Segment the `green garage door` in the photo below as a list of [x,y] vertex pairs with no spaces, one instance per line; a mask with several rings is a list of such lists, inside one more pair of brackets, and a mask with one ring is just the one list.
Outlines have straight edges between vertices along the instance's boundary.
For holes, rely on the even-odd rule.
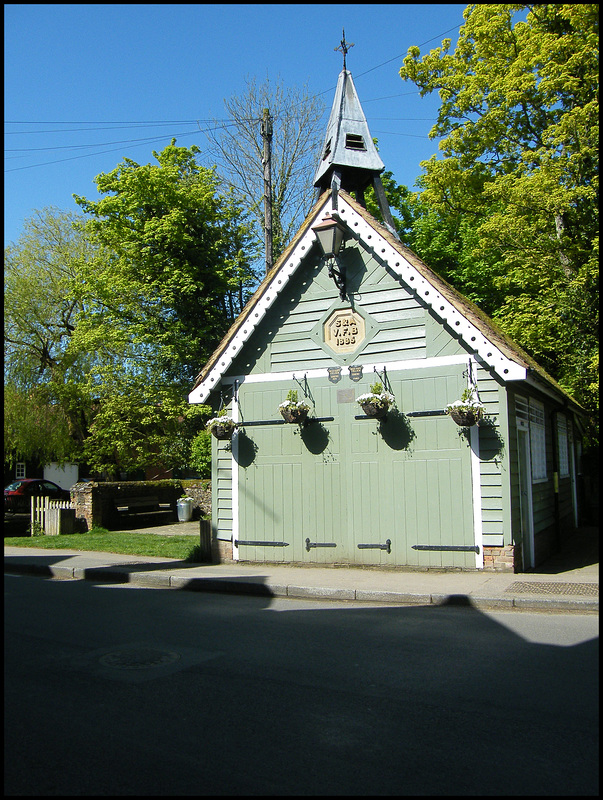
[[382,422],[364,418],[355,398],[369,389],[370,379],[354,384],[348,379],[332,385],[326,380],[309,381],[309,392],[315,404],[314,416],[324,420],[301,429],[295,425],[278,424],[278,407],[291,385],[268,383],[261,392],[256,385],[242,385],[239,398],[244,421],[256,423],[245,428],[246,450],[254,456],[238,467],[239,504],[238,551],[240,559],[311,563],[349,563],[353,564],[475,567],[475,552],[465,549],[474,545],[470,446],[468,438],[446,415],[427,413],[440,411],[465,386],[461,365],[430,375],[428,370],[390,375],[389,379],[399,409]]

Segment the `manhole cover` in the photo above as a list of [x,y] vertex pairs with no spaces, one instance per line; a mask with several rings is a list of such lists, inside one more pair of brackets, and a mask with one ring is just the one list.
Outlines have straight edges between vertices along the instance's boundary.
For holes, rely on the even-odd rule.
[[513,582],[506,590],[507,592],[520,593],[545,594],[568,595],[598,596],[599,592],[599,584],[583,583],[543,582]]
[[148,648],[142,649],[118,651],[106,654],[99,659],[99,663],[105,666],[123,670],[130,670],[145,669],[164,666],[174,663],[180,659],[180,655],[173,651],[167,651]]

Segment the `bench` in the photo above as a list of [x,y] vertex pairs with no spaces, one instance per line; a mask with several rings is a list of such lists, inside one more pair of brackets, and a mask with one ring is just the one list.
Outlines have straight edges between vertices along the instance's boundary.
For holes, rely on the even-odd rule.
[[140,496],[138,497],[128,497],[118,498],[114,500],[115,511],[120,514],[173,514],[172,502],[161,502],[157,496]]

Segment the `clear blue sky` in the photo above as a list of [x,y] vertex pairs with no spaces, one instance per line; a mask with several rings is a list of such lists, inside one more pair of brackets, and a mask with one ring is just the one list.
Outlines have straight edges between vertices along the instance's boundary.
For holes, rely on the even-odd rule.
[[143,164],[153,162],[152,150],[161,150],[174,136],[180,146],[196,144],[205,152],[208,144],[202,130],[209,119],[224,119],[223,100],[245,91],[245,77],[280,79],[288,86],[303,87],[325,99],[325,126],[343,58],[336,50],[345,27],[346,41],[355,43],[346,58],[373,136],[378,138],[381,157],[398,182],[412,187],[421,172],[420,162],[437,152],[437,143],[427,138],[440,104],[436,95],[421,99],[415,86],[400,79],[398,70],[409,46],[418,44],[423,52],[440,45],[443,38],[456,40],[465,4],[189,4],[73,4],[5,4],[5,243],[17,240],[24,221],[35,210],[50,206],[77,211],[72,194],[99,199],[93,180],[99,173],[112,171],[125,156]]

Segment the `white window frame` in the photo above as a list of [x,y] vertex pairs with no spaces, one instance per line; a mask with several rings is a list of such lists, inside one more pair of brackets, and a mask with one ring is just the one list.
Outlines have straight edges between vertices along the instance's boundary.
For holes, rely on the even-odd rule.
[[546,430],[544,404],[533,398],[529,398],[529,410],[530,440],[532,471],[532,483],[541,483],[547,481],[546,442]]
[[568,422],[565,415],[559,413],[557,416],[557,431],[558,453],[558,470],[560,479],[570,477],[569,462]]
[[546,430],[544,404],[532,398],[516,396],[515,400],[516,412],[516,421],[518,428],[529,431],[529,438],[531,469],[531,480],[532,484],[547,482],[546,449]]
[[17,462],[15,466],[15,479],[26,479],[26,462]]

